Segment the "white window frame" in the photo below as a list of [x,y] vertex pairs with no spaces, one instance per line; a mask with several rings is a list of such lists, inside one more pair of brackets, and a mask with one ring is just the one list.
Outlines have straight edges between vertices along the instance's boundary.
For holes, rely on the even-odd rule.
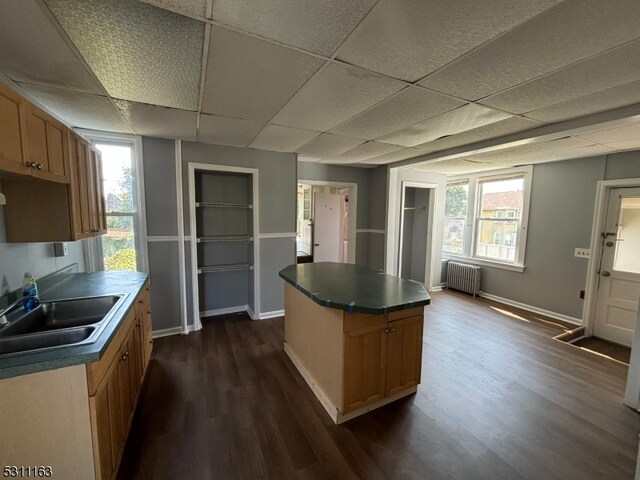
[[[525,268],[524,262],[525,258],[530,201],[533,172],[533,167],[532,165],[510,169],[448,177],[447,185],[468,181],[468,199],[467,216],[464,235],[464,254],[458,254],[442,251],[443,260],[461,260],[469,263],[494,267],[514,271],[523,272]],[[523,203],[519,228],[516,245],[515,261],[511,262],[482,257],[475,255],[476,239],[478,234],[480,195],[480,183],[510,178],[523,175],[524,184]],[[510,217],[504,217],[505,221]]]
[[[135,246],[137,254],[137,267],[138,271],[149,273],[149,267],[147,241],[146,212],[143,161],[142,137],[133,135],[121,134],[80,129],[76,131],[93,145],[97,143],[112,143],[129,144],[132,149],[132,175],[136,200],[136,212],[133,216],[135,228]],[[104,271],[104,262],[102,251],[101,237],[96,237],[85,243],[85,266],[87,271]]]

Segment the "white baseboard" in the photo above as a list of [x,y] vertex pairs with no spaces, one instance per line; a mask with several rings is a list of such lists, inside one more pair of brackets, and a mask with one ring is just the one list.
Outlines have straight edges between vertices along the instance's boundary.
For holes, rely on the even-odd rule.
[[248,305],[242,305],[238,306],[230,307],[225,308],[212,310],[202,311],[199,312],[200,318],[212,316],[230,314],[248,311],[249,308]]
[[436,286],[432,286],[431,288],[431,292],[438,292],[443,290],[443,285],[438,285]]
[[577,325],[582,325],[582,319],[577,318],[551,311],[543,309],[498,296],[486,293],[481,291],[479,294],[481,297],[511,306],[542,315],[565,322]]
[[151,333],[153,338],[158,338],[175,335],[178,335],[182,333],[182,327],[175,327],[166,329],[159,330],[155,330]]
[[284,316],[285,312],[284,310],[277,310],[273,311],[267,312],[259,314],[259,319],[268,319],[277,317],[282,316]]
[[257,320],[259,319],[249,305],[248,307],[247,305],[247,312],[252,320]]

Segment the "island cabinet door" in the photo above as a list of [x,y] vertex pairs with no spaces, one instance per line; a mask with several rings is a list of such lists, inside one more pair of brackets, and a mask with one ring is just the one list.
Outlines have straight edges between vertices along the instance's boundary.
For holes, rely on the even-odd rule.
[[422,314],[389,322],[387,330],[387,343],[386,376],[385,397],[420,384],[422,351],[423,318]]
[[345,332],[344,339],[343,414],[379,400],[384,397],[385,381],[386,348],[387,336],[385,332],[386,323],[358,329],[353,331]]

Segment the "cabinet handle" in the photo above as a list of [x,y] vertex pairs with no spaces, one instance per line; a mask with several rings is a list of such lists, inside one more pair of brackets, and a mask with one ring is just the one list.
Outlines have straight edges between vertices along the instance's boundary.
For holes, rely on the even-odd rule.
[[151,314],[151,310],[147,310],[147,314]]
[[43,168],[43,164],[39,163],[36,163],[36,169],[38,170],[42,170]]
[[124,353],[123,353],[120,359],[120,361],[126,361],[128,357],[129,353],[128,351]]
[[149,340],[149,344],[153,344],[154,343],[153,340]]
[[25,164],[31,168],[36,168],[36,162],[26,162],[27,163]]
[[390,328],[392,329],[386,328],[384,331],[384,333],[391,333],[395,332],[395,328]]
[[139,301],[140,304],[143,304],[144,302],[143,298],[142,300],[141,298]]

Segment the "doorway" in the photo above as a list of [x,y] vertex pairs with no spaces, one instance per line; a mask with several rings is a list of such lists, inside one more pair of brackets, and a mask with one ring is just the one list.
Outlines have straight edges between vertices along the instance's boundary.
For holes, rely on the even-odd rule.
[[352,183],[337,183],[322,181],[300,180],[297,189],[296,253],[297,263],[320,262],[327,261],[343,263],[355,263],[357,196],[357,185]]
[[429,239],[430,201],[430,189],[422,187],[405,186],[403,190],[400,226],[401,237],[399,242],[398,261],[399,269],[398,273],[399,277],[424,283],[426,278],[427,256]]
[[594,336],[627,346],[631,346],[636,323],[636,318],[640,293],[640,188],[610,188],[602,238],[602,242],[593,331]]

